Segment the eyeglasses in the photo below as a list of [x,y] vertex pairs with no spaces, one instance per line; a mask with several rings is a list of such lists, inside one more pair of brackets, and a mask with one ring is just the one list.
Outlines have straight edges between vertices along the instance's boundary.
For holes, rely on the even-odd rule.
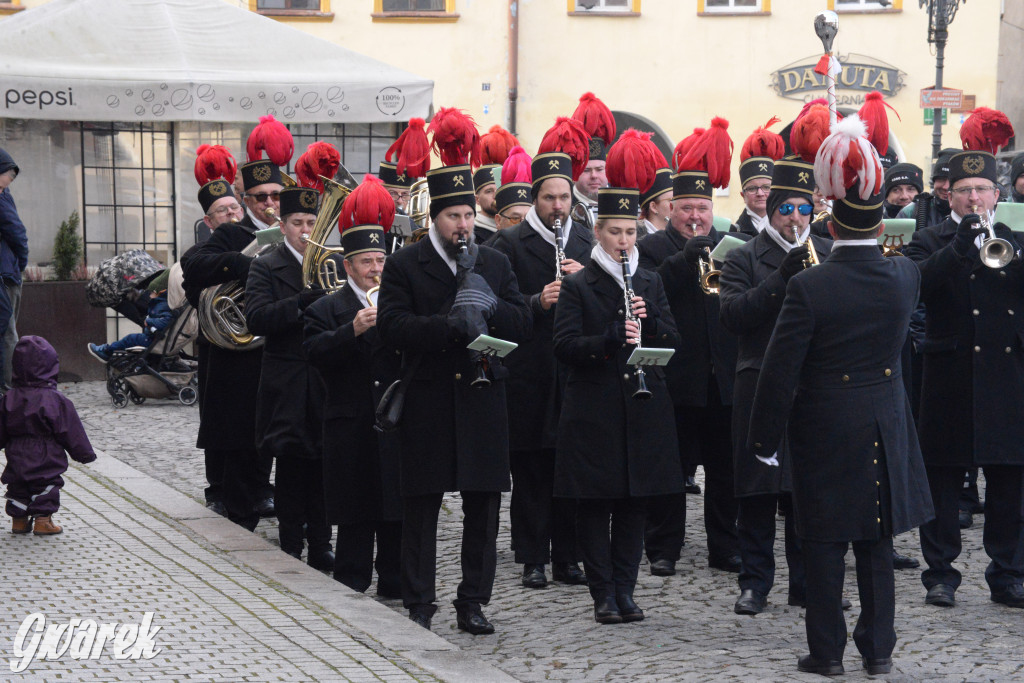
[[212,211],[208,212],[207,215],[212,216],[219,216],[224,215],[228,213],[235,213],[241,211],[241,206],[237,203],[235,204],[221,207]]
[[792,214],[795,208],[801,216],[809,216],[813,210],[813,206],[810,204],[803,204],[796,206],[790,203],[784,203],[777,208],[780,215],[785,216]]
[[994,185],[988,185],[986,186],[973,186],[956,188],[951,190],[951,192],[960,196],[966,196],[974,192],[981,194],[988,191],[993,191],[997,189]]
[[744,194],[753,195],[762,194],[767,195],[770,193],[771,187],[770,183],[765,185],[762,185],[750,187],[743,190]]
[[258,203],[262,203],[266,202],[268,198],[270,198],[275,201],[279,201],[280,196],[280,192],[272,192],[270,193],[257,193],[259,194],[248,193],[244,196],[254,199]]

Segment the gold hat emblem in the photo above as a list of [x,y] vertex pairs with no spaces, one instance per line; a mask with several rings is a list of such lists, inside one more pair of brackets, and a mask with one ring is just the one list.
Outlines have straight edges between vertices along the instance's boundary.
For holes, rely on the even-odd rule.
[[619,208],[622,209],[628,209],[629,207],[629,200],[626,198],[620,198],[618,204]]
[[375,243],[379,243],[379,235],[375,232],[374,232],[370,234],[369,238],[370,242]]
[[705,181],[701,179],[697,179],[695,183],[695,187],[700,190],[704,190],[706,185]]
[[557,159],[552,159],[550,160],[549,161],[549,170],[557,170],[559,167],[559,163]]
[[527,196],[527,194],[526,190],[521,188],[522,189],[519,189],[517,193],[519,198],[525,199]]
[[962,167],[965,172],[973,175],[981,172],[985,166],[985,161],[983,157],[979,156],[967,156],[962,163]]
[[460,174],[453,176],[453,180],[454,186],[459,187],[464,187],[464,177]]
[[315,208],[317,204],[317,196],[315,192],[310,190],[301,192],[299,199],[300,206],[304,208],[311,209]]
[[263,164],[252,167],[252,178],[260,183],[264,183],[270,180],[271,176],[271,171],[270,166]]
[[225,195],[227,191],[227,185],[225,181],[215,181],[208,186],[208,191],[210,195],[217,197]]
[[768,171],[768,167],[767,163],[761,162],[758,167],[761,172],[766,172]]
[[403,173],[395,177],[398,182],[405,182],[406,180],[406,176],[404,172]]
[[798,181],[803,184],[807,184],[810,178],[809,173],[804,171],[798,172]]

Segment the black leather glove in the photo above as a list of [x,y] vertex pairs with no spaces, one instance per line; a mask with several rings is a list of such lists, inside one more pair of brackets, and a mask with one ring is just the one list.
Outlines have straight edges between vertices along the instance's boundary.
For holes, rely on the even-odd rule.
[[456,294],[453,310],[460,307],[469,307],[479,310],[488,319],[497,308],[497,298],[485,279],[477,273],[470,272],[465,275],[462,285]]
[[979,214],[972,213],[963,216],[957,228],[955,239],[957,251],[962,254],[966,254],[977,237],[985,234],[985,230],[981,226],[981,218]]
[[610,355],[627,343],[625,323],[624,320],[611,321],[606,327],[604,334],[604,347],[606,355]]
[[788,252],[779,266],[778,270],[784,281],[788,282],[791,277],[804,269],[804,260],[808,258],[809,250],[805,244],[801,246],[795,247]]
[[702,257],[707,255],[706,249],[714,249],[715,245],[714,239],[707,235],[703,235],[693,237],[687,240],[683,250],[685,260],[691,267],[695,266],[698,260]]
[[298,294],[298,304],[299,310],[304,310],[311,304],[326,294],[326,290],[321,288],[307,288]]

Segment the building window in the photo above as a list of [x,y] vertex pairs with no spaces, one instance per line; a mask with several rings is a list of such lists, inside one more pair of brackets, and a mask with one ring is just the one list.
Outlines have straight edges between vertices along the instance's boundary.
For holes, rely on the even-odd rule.
[[770,0],[698,0],[698,14],[703,15],[723,14],[727,15],[746,14],[770,14]]
[[568,10],[570,15],[640,15],[640,0],[568,0]]
[[0,14],[8,14],[26,9],[21,4],[21,0],[0,0]]
[[248,0],[250,9],[264,15],[271,16],[320,19],[333,18],[330,5],[330,0]]
[[828,0],[828,8],[840,12],[874,12],[881,11],[885,12],[902,11],[902,0]]
[[374,11],[372,15],[373,19],[418,19],[448,21],[454,21],[459,16],[455,11],[455,0],[374,0]]

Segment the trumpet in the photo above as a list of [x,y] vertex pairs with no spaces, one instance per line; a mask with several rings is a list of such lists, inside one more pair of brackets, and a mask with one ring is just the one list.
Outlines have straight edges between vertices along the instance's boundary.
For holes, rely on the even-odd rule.
[[820,264],[820,259],[812,240],[810,234],[808,234],[807,238],[802,244],[800,240],[798,226],[793,226],[793,231],[795,242],[798,246],[806,245],[808,248],[808,256],[804,259],[803,264],[804,268],[806,269]]
[[560,282],[564,279],[565,275],[562,265],[562,261],[566,259],[563,243],[563,237],[562,222],[560,218],[556,218],[553,224],[553,230],[555,237],[555,253],[556,269],[555,280]]
[[[1012,244],[1006,240],[995,236],[994,228],[988,219],[987,214],[980,214],[981,226],[988,234],[984,239],[979,250],[981,262],[989,268],[1000,269],[1009,264],[1014,258],[1015,250]],[[978,206],[972,206],[972,212],[978,214]]]
[[[706,260],[703,256],[698,259],[698,268],[699,284],[702,291],[708,295],[718,295],[720,291],[720,280],[721,270],[715,268],[710,248],[705,247]],[[691,227],[694,237],[698,236],[697,231],[699,224],[693,223]]]
[[[635,295],[633,290],[632,281],[629,265],[629,252],[622,249],[620,253],[624,284],[625,318],[627,322],[632,321],[636,323],[638,331],[636,349],[642,348],[640,338],[641,320],[635,313],[633,309],[633,299]],[[641,365],[637,365],[635,373],[637,380],[637,388],[632,397],[638,400],[650,399],[653,395],[646,386],[645,371]]]

